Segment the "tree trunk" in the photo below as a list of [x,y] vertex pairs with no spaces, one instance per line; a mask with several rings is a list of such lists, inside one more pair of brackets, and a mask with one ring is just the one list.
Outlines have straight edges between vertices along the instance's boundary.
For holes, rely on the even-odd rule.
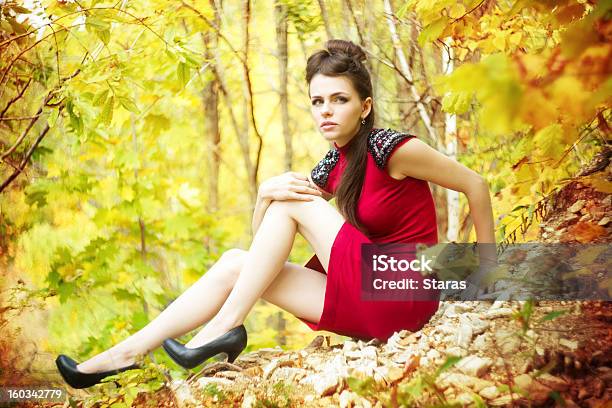
[[[202,94],[202,101],[204,112],[204,126],[205,132],[204,139],[209,147],[207,160],[208,164],[208,188],[209,186],[208,211],[216,211],[218,208],[218,186],[220,162],[221,155],[220,148],[221,137],[219,127],[219,113],[218,109],[219,89],[219,82],[216,74],[216,70],[212,68],[213,76],[203,89]],[[216,62],[214,51],[218,46],[218,33],[212,30],[205,34],[202,34],[204,46],[205,57],[207,61],[214,61],[213,66]],[[215,11],[215,23],[216,27],[220,27],[221,22],[218,10],[214,6],[213,0],[209,0]]]
[[281,109],[281,115],[283,134],[285,145],[285,157],[284,162],[286,171],[292,170],[292,159],[293,155],[292,142],[289,126],[288,95],[288,76],[287,72],[288,60],[288,39],[287,30],[288,26],[287,19],[287,6],[278,1],[275,7],[276,27],[276,33],[278,53],[279,73],[279,93]]
[[[251,16],[251,5],[250,0],[244,0],[243,6],[244,24],[244,33],[243,43],[244,49],[244,56],[242,59],[242,65],[244,74],[243,89],[246,101],[243,114],[244,126],[244,131],[242,134],[242,141],[247,148],[245,160],[249,163],[248,174],[248,182],[251,205],[251,213],[254,209],[257,197],[258,185],[258,172],[263,141],[256,124],[254,112],[254,107],[252,87],[248,63],[249,52],[250,34],[249,28]],[[249,123],[250,123],[258,142],[256,153],[255,162],[251,163],[248,145],[249,147],[249,132],[250,128]]]
[[327,37],[328,40],[333,38],[333,36],[330,25],[326,7],[324,1],[325,0],[318,0],[318,2],[321,12],[321,14],[323,21]]
[[[459,228],[459,192],[450,189],[446,189],[447,201],[447,227],[446,238],[448,242],[456,242],[458,238]],[[457,156],[457,134],[456,115],[447,113],[445,116],[445,127],[444,136],[447,141],[446,146],[446,155],[450,158],[456,160]],[[450,75],[453,71],[454,67],[453,62],[453,57],[452,38],[446,38],[444,41],[448,49],[448,53],[445,52],[445,48],[441,48],[442,56],[442,70],[444,75]]]

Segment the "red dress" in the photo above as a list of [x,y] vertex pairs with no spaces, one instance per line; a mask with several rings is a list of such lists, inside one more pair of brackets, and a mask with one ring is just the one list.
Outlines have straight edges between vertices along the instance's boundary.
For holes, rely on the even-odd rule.
[[[368,137],[368,150],[365,177],[357,209],[357,217],[367,230],[367,236],[346,220],[335,238],[331,249],[323,311],[318,324],[302,319],[312,330],[325,330],[346,336],[364,339],[378,338],[385,341],[396,331],[404,329],[415,331],[422,328],[439,307],[439,292],[433,294],[429,300],[377,301],[361,301],[361,243],[419,243],[434,244],[438,242],[435,206],[427,181],[409,177],[399,180],[393,178],[387,173],[386,164],[393,151],[416,136],[387,129],[373,129]],[[312,179],[319,187],[334,195],[346,163],[345,155],[348,145],[333,147],[311,172]],[[315,254],[304,266],[326,273]]]

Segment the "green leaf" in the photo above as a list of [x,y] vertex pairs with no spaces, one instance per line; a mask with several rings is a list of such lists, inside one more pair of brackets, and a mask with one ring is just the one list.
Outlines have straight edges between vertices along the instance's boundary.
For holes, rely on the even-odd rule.
[[58,288],[58,292],[60,296],[60,303],[65,303],[66,301],[74,291],[76,287],[75,283],[71,282],[63,282],[59,284]]
[[140,111],[132,98],[127,97],[123,96],[119,96],[118,99],[119,103],[127,110],[136,114],[140,113]]
[[180,62],[177,67],[177,76],[179,83],[183,86],[185,86],[189,78],[189,73],[190,69],[188,65],[184,62]]
[[59,109],[54,109],[49,115],[49,116],[47,119],[47,123],[51,129],[52,128],[53,128],[57,122],[57,120],[59,117]]
[[544,316],[539,320],[540,322],[549,321],[554,319],[562,315],[567,313],[567,310],[561,310],[559,311],[554,311],[549,313]]
[[109,126],[112,120],[113,112],[114,100],[114,96],[110,96],[112,97],[108,98],[98,118],[98,122]]
[[104,30],[96,30],[96,34],[101,41],[107,46],[110,41],[110,29],[106,29]]
[[99,30],[101,31],[110,29],[110,24],[106,21],[94,15],[91,15],[86,18],[86,26],[91,29],[95,30]]
[[418,37],[418,42],[421,47],[424,47],[425,43],[432,42],[439,38],[444,30],[448,23],[448,17],[444,16],[430,24],[422,30]]
[[109,89],[105,89],[95,95],[94,100],[93,98],[92,104],[97,107],[99,107],[103,105],[103,104],[107,99],[109,93]]
[[463,357],[453,356],[449,356],[441,366],[437,369],[436,376],[443,372],[447,370],[459,362],[462,358]]

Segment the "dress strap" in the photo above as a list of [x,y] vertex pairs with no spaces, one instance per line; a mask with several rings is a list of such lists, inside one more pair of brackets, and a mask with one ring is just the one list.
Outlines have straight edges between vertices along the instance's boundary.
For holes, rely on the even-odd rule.
[[385,167],[388,160],[395,147],[402,141],[417,136],[405,133],[402,133],[392,129],[373,129],[368,138],[368,149],[372,155],[377,166],[381,169]]
[[311,172],[312,179],[320,188],[325,189],[329,175],[338,162],[339,158],[339,151],[336,149],[330,149],[322,160],[315,166]]

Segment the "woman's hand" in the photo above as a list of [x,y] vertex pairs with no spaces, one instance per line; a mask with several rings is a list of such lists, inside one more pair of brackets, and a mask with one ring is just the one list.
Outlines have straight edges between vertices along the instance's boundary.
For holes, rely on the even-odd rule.
[[315,195],[321,197],[322,193],[312,184],[307,176],[296,172],[288,172],[271,178],[265,181],[260,185],[258,195],[260,199],[269,201],[276,200],[280,201],[289,200],[312,201]]

